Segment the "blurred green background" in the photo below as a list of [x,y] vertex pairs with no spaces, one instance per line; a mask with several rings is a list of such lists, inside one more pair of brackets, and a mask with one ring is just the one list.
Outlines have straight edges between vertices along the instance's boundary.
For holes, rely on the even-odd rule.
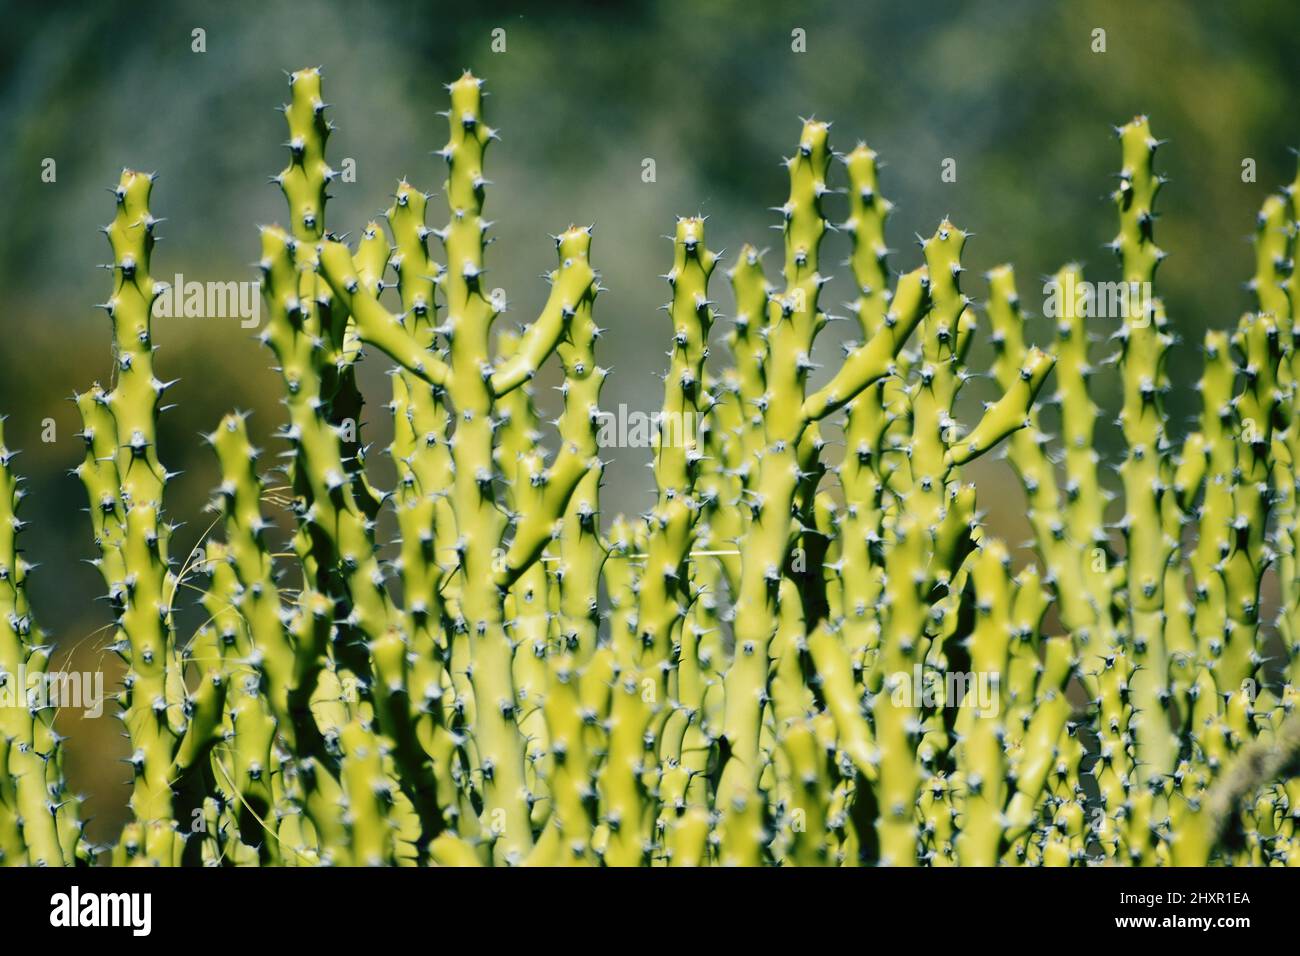
[[[503,321],[527,321],[544,299],[555,233],[571,222],[596,223],[594,259],[608,289],[597,302],[602,363],[613,367],[604,407],[654,410],[668,329],[661,305],[673,215],[706,212],[712,248],[778,244],[769,207],[784,201],[782,158],[794,145],[801,115],[832,119],[838,147],[865,139],[887,160],[882,189],[898,206],[890,229],[896,270],[919,262],[913,234],[930,232],[945,213],[977,235],[968,245],[966,291],[979,300],[987,267],[1014,261],[1028,310],[1041,308],[1041,276],[1073,258],[1084,261],[1093,279],[1115,278],[1104,243],[1115,231],[1108,195],[1119,158],[1110,127],[1144,111],[1168,143],[1157,159],[1172,181],[1160,198],[1159,243],[1171,252],[1157,283],[1183,340],[1171,357],[1175,430],[1194,412],[1201,332],[1247,309],[1253,215],[1268,191],[1293,178],[1300,9],[1292,0],[1197,5],[1161,0],[769,4],[672,0],[641,4],[528,4],[513,8],[433,2],[268,2],[0,4],[0,183],[0,409],[29,485],[27,551],[44,568],[32,580],[37,614],[80,670],[105,665],[106,619],[80,484],[66,473],[82,456],[71,393],[108,374],[108,320],[93,307],[109,290],[102,225],[113,212],[107,188],[125,164],[160,171],[153,212],[167,218],[153,273],[161,279],[252,280],[258,225],[283,218],[283,199],[265,179],[284,165],[282,118],[272,109],[288,95],[283,70],[321,64],[337,130],[330,160],[355,159],[357,182],[336,184],[326,222],[336,231],[354,230],[384,208],[398,176],[437,191],[443,171],[429,152],[445,142],[443,85],[468,66],[488,80],[488,118],[504,138],[489,154],[489,215],[498,221],[489,260],[491,285],[506,288],[513,310]],[[200,539],[216,470],[198,437],[232,407],[254,410],[253,432],[273,452],[281,408],[270,357],[234,319],[158,319],[159,375],[181,378],[159,437],[164,462],[185,473],[168,490],[181,553]],[[66,722],[72,782],[90,795],[94,837],[110,839],[120,823],[127,775],[117,721]],[[993,530],[1017,542],[1027,536],[1020,493],[1003,462],[976,468]],[[641,511],[649,502],[648,451],[621,449],[607,475],[606,511]],[[385,360],[371,355],[364,380],[371,409],[366,433],[380,448],[387,443]],[[850,295],[843,237],[829,237],[827,254],[837,278],[826,301],[835,309]],[[978,380],[967,392],[968,423],[990,390]],[[846,323],[823,336],[823,360],[836,362],[835,336],[853,331]],[[730,313],[730,294],[720,274],[714,290],[721,314]],[[957,182],[940,182],[941,161],[957,160]],[[1256,160],[1258,183],[1242,183],[1242,159]],[[550,377],[537,390],[544,408],[555,409]],[[40,181],[44,158],[56,159],[57,182]],[[41,443],[43,419],[56,419],[57,441]],[[206,30],[206,53],[191,52],[193,28]],[[642,182],[642,159],[655,159],[657,182]],[[377,481],[389,482],[388,460],[373,454]],[[493,29],[505,28],[506,52],[491,51]],[[806,31],[806,53],[791,51],[793,29]],[[1106,53],[1092,52],[1096,28],[1106,30]],[[1112,376],[1100,376],[1102,400],[1116,393]],[[1099,440],[1114,459],[1113,426]],[[1031,338],[1046,338],[1046,322],[1032,323]]]

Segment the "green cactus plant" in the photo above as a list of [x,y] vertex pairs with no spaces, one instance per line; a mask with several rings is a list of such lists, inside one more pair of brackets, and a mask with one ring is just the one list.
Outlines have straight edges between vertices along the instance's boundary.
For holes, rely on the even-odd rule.
[[[1173,325],[1151,290],[1163,251],[1155,243],[1156,141],[1144,116],[1119,128],[1119,352],[1122,518],[1095,443],[1093,322],[1100,299],[1074,264],[1051,277],[1052,343],[1035,347],[1010,265],[986,274],[996,396],[968,430],[961,395],[980,321],[962,275],[967,232],[944,219],[909,272],[891,276],[876,153],[861,143],[844,156],[853,313],[861,334],[834,371],[818,376],[814,341],[828,321],[823,250],[836,200],[829,123],[806,120],[787,172],[781,287],[768,282],[759,250],[745,245],[727,272],[735,303],[726,362],[710,344],[720,312],[709,286],[722,257],[707,247],[703,217],[678,218],[669,270],[671,339],[653,450],[655,499],[643,516],[603,515],[596,276],[589,227],[560,232],[547,306],[519,331],[493,328],[506,304],[485,287],[487,126],[481,81],[467,72],[449,86],[445,227],[427,226],[429,196],[402,179],[382,222],[366,223],[354,248],[326,226],[328,121],[317,68],[290,74],[288,165],[275,177],[289,206],[289,228],[263,227],[259,265],[268,318],[262,335],[285,386],[284,467],[264,475],[243,413],[228,414],[207,437],[220,466],[213,531],[184,561],[173,555],[156,434],[164,383],[153,371],[151,175],[123,172],[111,225],[113,378],[76,396],[87,452],[79,466],[126,677],[118,701],[131,748],[132,816],[108,859],[116,865],[891,865],[1276,864],[1300,862],[1294,707],[1300,607],[1296,494],[1296,183],[1264,204],[1257,224],[1256,311],[1205,339],[1201,421],[1179,444],[1162,411]],[[0,863],[73,864],[95,858],[62,777],[62,743],[49,708],[26,698],[0,711]],[[0,691],[54,662],[26,598],[13,454],[0,443]],[[988,533],[966,466],[992,452],[1005,455],[1024,488],[1036,562],[1017,567],[1010,547]],[[391,359],[393,491],[371,484],[357,367],[368,348]],[[555,355],[563,407],[551,434],[541,422],[530,383]],[[1278,580],[1283,682],[1267,665],[1263,591],[1269,574]],[[178,634],[173,609],[199,575],[206,620],[191,638]],[[398,539],[377,540],[383,509],[392,508]],[[279,547],[276,507],[290,518],[289,553]]]

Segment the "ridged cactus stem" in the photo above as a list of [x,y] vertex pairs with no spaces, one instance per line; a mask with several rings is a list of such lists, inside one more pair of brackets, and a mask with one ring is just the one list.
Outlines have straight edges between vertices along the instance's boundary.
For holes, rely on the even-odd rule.
[[[1097,646],[1108,646],[1112,631],[1104,550],[1099,562],[1097,552],[1105,543],[1099,536],[1104,505],[1096,477],[1096,455],[1091,446],[1092,423],[1097,415],[1086,392],[1087,342],[1074,293],[1081,279],[1075,266],[1067,266],[1052,279],[1063,303],[1058,319],[1056,402],[1061,405],[1067,447],[1065,495],[1061,495],[1053,462],[1045,451],[1036,409],[1031,409],[1027,428],[1012,435],[1007,456],[1021,477],[1029,506],[1028,514],[1038,550],[1045,563],[1061,621],[1073,636],[1050,643],[1042,689],[1027,699],[1037,708],[1026,720],[1023,766],[1017,769],[1017,790],[1008,809],[1012,839],[1029,825],[1033,806],[1047,776],[1054,742],[1060,737],[1070,712],[1064,686],[1081,660],[1094,671],[1101,667]],[[1002,388],[1012,387],[1025,352],[1020,304],[1011,267],[1001,265],[990,272],[988,312],[994,328],[995,375]],[[1019,695],[1025,690],[1014,681],[1009,692]]]
[[591,464],[573,491],[562,520],[558,540],[551,548],[558,601],[558,646],[549,658],[543,704],[551,751],[550,793],[554,804],[550,817],[560,848],[551,861],[595,862],[590,837],[595,825],[594,781],[596,774],[595,752],[603,747],[603,733],[597,725],[596,714],[607,712],[612,648],[598,645],[601,614],[598,599],[606,553],[600,526],[600,489],[604,464],[599,460],[600,392],[609,371],[596,364],[595,344],[602,331],[594,322],[593,303],[599,288],[595,283],[577,304],[565,338],[556,346],[565,374],[560,390],[564,402],[557,429],[563,441]]
[[[912,476],[912,488],[907,505],[928,530],[936,527],[947,502],[946,461],[949,446],[957,441],[959,431],[952,416],[958,391],[966,381],[961,366],[976,321],[967,296],[960,291],[961,253],[967,239],[966,233],[945,219],[933,235],[921,242],[930,278],[931,309],[922,323],[919,379],[912,397],[912,433],[909,454]],[[937,581],[946,586],[955,568],[935,568]]]
[[1228,539],[1232,545],[1223,565],[1229,629],[1215,679],[1222,694],[1235,694],[1243,691],[1242,682],[1253,676],[1263,660],[1257,644],[1262,577],[1274,554],[1265,541],[1271,495],[1270,474],[1273,427],[1281,395],[1277,379],[1282,347],[1280,330],[1272,313],[1244,315],[1232,342],[1241,359],[1237,370],[1242,388],[1232,402],[1235,418],[1232,440],[1237,453],[1232,519]]
[[[404,180],[399,183],[387,216],[394,243],[389,262],[396,274],[403,319],[395,325],[374,300],[385,285],[364,283],[363,305],[375,328],[387,328],[400,348],[391,354],[401,363],[393,372],[393,397],[389,406],[394,418],[394,439],[390,449],[399,481],[393,496],[402,548],[395,564],[403,579],[405,625],[410,644],[408,683],[418,738],[430,758],[444,822],[470,837],[478,831],[467,768],[476,764],[469,752],[474,744],[462,731],[474,720],[467,666],[469,647],[444,625],[459,616],[459,582],[446,573],[455,558],[457,533],[448,495],[453,467],[450,450],[451,414],[444,385],[447,366],[436,356],[437,337],[435,292],[441,281],[443,269],[428,256],[427,239],[434,232],[425,225],[427,197]],[[365,242],[356,261],[359,275],[365,269],[360,259]]]
[[[220,462],[222,480],[214,504],[224,516],[226,541],[222,557],[236,581],[229,588],[231,609],[237,612],[252,647],[243,653],[242,664],[257,675],[257,691],[250,701],[248,720],[257,721],[257,701],[262,698],[275,722],[274,730],[295,758],[288,776],[315,790],[329,773],[334,760],[315,721],[310,703],[326,660],[327,630],[312,620],[329,617],[330,605],[323,595],[307,590],[301,592],[298,611],[283,606],[267,534],[272,524],[262,515],[263,482],[255,470],[260,455],[249,439],[244,415],[228,414],[208,438]],[[342,835],[338,809],[331,807],[328,819],[316,815],[323,802],[294,795],[310,818],[323,849],[329,845],[331,831]],[[277,841],[287,845],[286,862],[321,858],[314,847],[307,846],[299,827],[279,827]],[[243,769],[252,777],[271,776],[271,766],[263,757],[259,773],[248,761]],[[233,729],[238,742],[242,730],[237,724]]]
[[27,578],[34,567],[23,557],[18,538],[26,524],[17,514],[24,493],[10,465],[16,453],[6,446],[0,417],[0,686],[9,700],[0,709],[0,865],[59,866],[75,862],[76,832],[69,843],[61,839],[61,823],[75,820],[76,803],[64,793],[60,739],[53,729],[53,711],[47,694],[38,693],[45,679],[53,651],[35,620],[26,591]]
[[775,632],[781,578],[792,541],[792,510],[802,473],[797,448],[808,419],[803,410],[806,377],[812,369],[812,344],[825,319],[817,304],[824,280],[819,271],[819,248],[827,226],[822,206],[829,189],[826,180],[830,159],[828,124],[811,120],[804,125],[796,154],[786,161],[790,177],[790,195],[781,210],[785,251],[785,290],[769,302],[764,446],[752,466],[755,474],[748,501],[752,516],[744,555],[735,612],[736,657],[726,677],[726,713],[723,728],[732,751],[719,792],[723,800],[738,799],[758,782],[759,762],[759,727],[768,696],[769,645]]
[[[215,504],[225,519],[227,550],[243,595],[238,610],[245,621],[276,712],[290,714],[289,701],[300,680],[298,657],[310,657],[311,648],[295,648],[286,632],[274,564],[266,534],[272,525],[262,514],[263,484],[255,469],[261,453],[250,442],[244,415],[232,414],[226,416],[208,439],[218,455],[222,478]],[[308,724],[307,713],[300,713],[281,731],[293,742],[294,729]]]
[[1178,746],[1162,705],[1167,694],[1168,670],[1164,634],[1165,574],[1177,542],[1170,539],[1162,517],[1164,496],[1173,486],[1162,401],[1168,387],[1165,360],[1172,338],[1163,306],[1147,294],[1164,253],[1154,241],[1154,201],[1164,179],[1153,171],[1153,157],[1159,145],[1145,117],[1138,117],[1119,129],[1123,162],[1114,199],[1119,211],[1120,231],[1112,245],[1120,261],[1129,307],[1119,334],[1124,401],[1119,417],[1128,451],[1119,471],[1124,485],[1127,586],[1131,649],[1135,667],[1131,687],[1136,720],[1136,783],[1143,784],[1152,776],[1172,772]]
[[[1028,426],[1009,438],[1007,457],[1019,475],[1027,498],[1029,519],[1040,553],[1045,561],[1063,621],[1071,631],[1090,628],[1095,614],[1088,603],[1089,593],[1083,584],[1078,545],[1067,538],[1067,526],[1060,509],[1060,495],[1053,464],[1046,451],[1037,409],[1033,408],[1028,414]],[[987,307],[994,332],[992,340],[996,352],[994,374],[1000,387],[1007,390],[1015,384],[1026,350],[1020,301],[1012,268],[1004,264],[988,273],[990,294]]]
[[1196,602],[1194,621],[1197,660],[1204,665],[1217,664],[1223,654],[1228,630],[1227,594],[1224,573],[1232,546],[1231,531],[1234,515],[1234,493],[1237,452],[1235,447],[1233,397],[1235,374],[1231,358],[1229,334],[1218,330],[1206,332],[1203,348],[1205,358],[1203,371],[1198,386],[1203,405],[1199,429],[1207,450],[1207,466],[1203,497],[1199,511],[1197,542],[1190,559]]
[[818,738],[810,692],[801,677],[801,657],[807,628],[802,602],[794,582],[788,578],[781,582],[780,619],[773,641],[772,717],[777,748],[772,764],[782,769],[777,795],[780,802],[779,835],[776,844],[778,859],[800,866],[827,865],[830,861],[829,806],[833,793],[823,742]]
[[[735,297],[736,308],[729,343],[735,365],[737,388],[735,399],[739,404],[741,458],[736,466],[744,488],[749,489],[757,473],[755,461],[763,446],[764,432],[764,416],[771,399],[767,389],[766,364],[768,360],[769,304],[773,291],[765,275],[759,250],[748,244],[741,248],[736,264],[729,273]],[[736,511],[745,512],[741,506]]]
[[[1007,806],[1007,840],[1015,840],[1032,825],[1035,808],[1052,774],[1058,771],[1059,750],[1057,743],[1066,733],[1072,709],[1066,693],[1067,682],[1077,673],[1077,659],[1069,636],[1047,638],[1043,643],[1042,662],[1031,704],[1032,708],[1023,730],[1022,755],[1016,767],[1015,790]],[[1023,640],[1025,634],[1022,630],[1015,636]]]
[[263,692],[264,684],[250,636],[250,629],[242,611],[244,592],[235,568],[233,552],[222,542],[210,539],[206,543],[206,564],[212,580],[202,599],[210,618],[196,634],[194,659],[213,667],[219,661],[227,686],[222,742],[213,748],[212,763],[219,798],[205,803],[205,808],[214,808],[239,821],[229,832],[209,832],[205,842],[224,843],[219,852],[241,863],[259,861],[260,853],[243,839],[264,825],[267,832],[260,848],[268,864],[282,863],[276,819],[271,818],[276,802],[272,778],[272,748],[276,725]]
[[560,388],[564,406],[557,427],[562,440],[591,463],[569,500],[555,553],[558,560],[557,575],[560,595],[562,649],[571,653],[576,664],[585,665],[595,653],[600,616],[596,598],[605,551],[600,536],[600,488],[604,469],[599,457],[600,393],[609,373],[596,362],[595,345],[602,331],[593,319],[593,302],[599,288],[594,283],[577,304],[565,338],[557,346],[565,380]]
[[532,804],[524,779],[524,747],[516,723],[516,702],[512,676],[512,649],[502,621],[502,596],[494,583],[496,550],[507,523],[497,506],[493,469],[493,397],[488,334],[496,310],[482,288],[486,224],[481,215],[484,194],[483,155],[492,134],[481,117],[481,82],[467,74],[451,85],[450,139],[443,153],[449,169],[446,191],[451,216],[443,237],[447,260],[445,284],[451,375],[447,388],[458,419],[452,445],[454,468],[451,498],[458,526],[459,565],[464,581],[459,628],[470,645],[476,720],[475,734],[486,817],[495,818],[496,854],[506,862],[524,859],[533,842],[529,816]]
[[[275,353],[286,388],[291,421],[285,433],[296,451],[289,471],[299,523],[295,546],[304,567],[305,583],[335,600],[343,648],[357,647],[356,632],[374,637],[385,631],[390,609],[378,588],[359,585],[356,596],[349,594],[350,572],[373,555],[373,540],[367,526],[373,516],[366,489],[356,481],[355,451],[340,425],[350,403],[346,397],[335,407],[337,376],[356,356],[347,356],[348,311],[332,300],[316,273],[319,243],[325,235],[326,186],[334,174],[325,161],[326,140],[333,126],[326,119],[319,69],[304,69],[290,75],[291,102],[284,108],[288,129],[289,165],[273,179],[280,185],[289,208],[290,232],[272,226],[262,229],[263,290],[271,313],[260,338]],[[368,665],[351,649],[343,670],[365,684],[369,682]],[[360,572],[375,577],[377,569],[367,567]]]
[[[452,651],[442,626],[446,612],[443,597],[444,576],[442,563],[452,555],[438,550],[455,529],[444,491],[451,483],[452,464],[447,439],[451,429],[444,388],[401,366],[393,371],[393,398],[394,438],[390,450],[397,472],[397,487],[393,495],[400,536],[399,567],[403,585],[405,629],[410,645],[408,684],[419,737],[430,758],[444,816],[450,824],[460,814],[458,790],[450,770],[457,747],[449,727],[455,716],[446,702],[450,683],[445,672]],[[436,348],[436,291],[441,279],[439,267],[430,259],[426,242],[431,231],[426,224],[427,196],[404,180],[399,183],[386,216],[394,243],[389,263],[397,274],[397,286],[406,326],[421,353]]]
[[[971,665],[976,680],[985,680],[991,701],[963,701],[973,711],[969,734],[962,740],[962,773],[965,785],[964,820],[956,841],[958,860],[964,865],[994,866],[1001,850],[1003,831],[1003,808],[1007,802],[1004,748],[1012,618],[1009,556],[1002,542],[988,541],[975,558],[972,574],[976,620],[970,641]],[[990,705],[987,710],[974,711],[982,702]]]
[[[289,208],[290,233],[296,241],[295,256],[301,271],[301,297],[309,301],[315,299],[318,280],[311,269],[317,244],[325,234],[327,191],[337,174],[326,162],[326,143],[335,126],[325,116],[328,106],[322,96],[322,74],[320,68],[306,68],[289,74],[290,102],[282,107],[288,129],[288,165],[272,179],[280,187]],[[360,350],[356,326],[344,313],[337,313],[321,327],[321,391],[327,402],[321,411],[332,425],[340,429],[341,459],[353,484],[358,503],[372,519],[378,508],[378,498],[365,482],[363,452],[360,428],[363,399],[355,377],[356,360]]]
[[[878,647],[880,625],[873,612],[883,584],[883,568],[879,549],[883,546],[884,496],[892,464],[885,457],[888,430],[896,419],[885,397],[885,381],[867,387],[846,406],[845,456],[837,472],[844,492],[845,512],[841,525],[842,549],[839,567],[846,597],[843,632],[855,671],[860,675],[868,668],[866,657]],[[850,215],[841,228],[849,233],[853,244],[850,263],[859,295],[852,305],[865,340],[878,335],[884,326],[893,294],[889,282],[884,227],[893,204],[879,194],[877,155],[862,143],[844,158],[849,178]]]
[[[550,801],[545,781],[550,771],[546,765],[550,744],[542,705],[548,680],[548,658],[552,652],[554,595],[545,564],[537,560],[512,582],[504,600],[506,630],[514,647],[513,679],[519,712],[518,723],[525,740],[527,787],[541,805]],[[536,479],[545,476],[545,456],[531,384],[525,384],[497,399],[496,463],[501,475],[502,504],[510,513],[521,514],[533,507],[537,492]],[[513,330],[501,332],[497,340],[497,357],[507,361],[517,350],[520,336]]]
[[[355,697],[374,698],[381,729],[391,736],[407,799],[420,810],[426,841],[439,827],[431,777],[407,719],[405,640],[399,630],[400,617],[387,592],[378,557],[365,477],[348,475],[342,429],[331,422],[322,364],[327,358],[326,339],[332,326],[346,318],[348,307],[372,293],[361,281],[376,282],[388,255],[385,242],[372,264],[365,255],[383,240],[371,233],[358,254],[364,268],[342,280],[333,300],[311,274],[320,259],[352,261],[337,243],[327,243],[303,261],[302,244],[274,226],[262,230],[264,288],[270,317],[262,337],[275,353],[286,385],[290,424],[284,434],[294,447],[294,486],[299,527],[297,546],[309,587],[328,596],[335,606],[330,673],[343,691],[355,687]],[[355,718],[346,704],[335,708],[323,734],[332,747],[345,739],[360,743],[377,728]],[[343,754],[341,784],[359,786],[359,776],[374,764],[366,756],[380,745],[375,739],[359,745],[364,753]],[[363,827],[348,838],[365,837],[365,847],[353,845],[359,863],[383,862],[372,854],[392,852],[392,841],[372,839]],[[374,791],[393,791],[387,777],[370,781]]]
[[880,692],[873,699],[872,710],[877,744],[880,753],[877,830],[882,864],[907,867],[917,864],[917,827],[915,809],[922,778],[916,751],[921,729],[917,693],[911,682],[924,657],[924,632],[928,609],[922,595],[928,590],[924,569],[925,532],[914,518],[905,514],[895,523],[891,545],[886,553],[880,669],[885,676]]
[[637,597],[635,641],[615,642],[617,681],[613,691],[606,816],[612,833],[606,859],[612,866],[638,863],[650,848],[659,737],[670,712],[669,682],[675,640],[690,603],[688,558],[702,506],[694,491],[704,453],[697,443],[697,428],[714,401],[704,388],[704,363],[713,313],[707,286],[719,257],[706,247],[704,219],[687,216],[676,221],[673,266],[667,276],[673,293],[668,309],[673,331],[669,369],[664,378],[664,396],[655,449],[655,470],[660,495],[647,520],[647,544]]
[[1272,481],[1281,603],[1277,621],[1289,655],[1288,677],[1293,685],[1300,684],[1300,562],[1300,533],[1298,525],[1296,462],[1300,461],[1300,429],[1294,422],[1300,383],[1300,329],[1295,321],[1300,307],[1300,283],[1294,278],[1298,222],[1300,218],[1300,173],[1294,182],[1265,200],[1258,215],[1255,235],[1256,271],[1250,283],[1261,312],[1273,314],[1278,327],[1283,355],[1277,374],[1280,399],[1271,452],[1274,475]]
[[[1073,596],[1057,581],[1058,607],[1078,657],[1080,678],[1097,710],[1098,752],[1091,769],[1099,787],[1103,812],[1098,837],[1104,847],[1115,845],[1118,819],[1126,800],[1131,768],[1124,711],[1130,666],[1115,618],[1116,592],[1124,584],[1125,567],[1111,554],[1104,514],[1111,495],[1100,482],[1101,461],[1094,439],[1099,410],[1089,394],[1095,368],[1090,356],[1091,337],[1088,330],[1087,288],[1081,267],[1069,263],[1050,279],[1051,307],[1055,321],[1056,389],[1051,401],[1059,410],[1064,453],[1065,477],[1061,507],[1071,562],[1077,566],[1083,593]],[[1059,574],[1050,555],[1044,555],[1050,574]]]
[[297,261],[300,244],[274,226],[262,230],[264,290],[270,312],[264,338],[277,356],[286,387],[290,422],[284,434],[293,446],[299,555],[306,575],[305,584],[334,600],[339,623],[331,641],[343,680],[356,680],[362,689],[370,684],[370,666],[363,653],[365,640],[383,637],[397,616],[384,587],[373,534],[374,524],[358,501],[343,461],[342,437],[323,412],[329,401],[321,391],[321,325],[331,320],[330,303],[324,298],[308,302],[299,298],[302,282]]
[[1095,428],[1099,412],[1088,391],[1095,369],[1090,357],[1090,339],[1086,314],[1076,290],[1084,288],[1084,275],[1079,265],[1068,264],[1053,276],[1054,287],[1061,291],[1059,312],[1056,316],[1054,345],[1056,390],[1051,401],[1059,408],[1066,476],[1062,509],[1069,539],[1080,552],[1079,557],[1089,617],[1071,628],[1085,680],[1089,681],[1100,670],[1103,655],[1116,642],[1116,630],[1112,615],[1116,577],[1105,524],[1105,510],[1111,495],[1100,485],[1100,457],[1095,445]]
[[179,864],[184,844],[173,813],[176,793],[184,789],[192,802],[203,783],[192,773],[204,762],[213,743],[227,684],[218,669],[209,670],[192,697],[184,685],[184,665],[176,645],[172,615],[178,582],[169,565],[168,544],[171,527],[162,517],[162,496],[168,474],[157,459],[156,442],[158,399],[168,386],[153,375],[151,307],[162,286],[151,279],[149,270],[156,221],[148,209],[152,176],[125,169],[115,191],[117,214],[105,230],[113,250],[114,291],[103,306],[113,322],[115,349],[114,382],[107,393],[97,386],[77,397],[88,454],[76,471],[87,487],[100,554],[97,563],[107,585],[120,634],[114,646],[128,663],[123,719],[132,744],[133,790],[130,804],[136,820],[132,840],[124,841],[119,850],[143,863]]
[[155,220],[147,207],[153,177],[125,170],[116,192],[117,212],[107,231],[114,251],[114,290],[108,304],[115,334],[116,369],[113,387],[103,397],[116,437],[117,495],[123,510],[121,548],[124,577],[121,581],[121,624],[130,643],[132,712],[128,712],[128,728],[143,764],[132,799],[132,808],[142,822],[171,817],[171,767],[175,730],[182,725],[181,714],[169,714],[168,685],[176,679],[177,667],[170,612],[165,595],[171,578],[166,566],[167,529],[160,517],[165,474],[157,458],[155,422],[159,389],[152,367],[151,308],[156,291],[149,270]]

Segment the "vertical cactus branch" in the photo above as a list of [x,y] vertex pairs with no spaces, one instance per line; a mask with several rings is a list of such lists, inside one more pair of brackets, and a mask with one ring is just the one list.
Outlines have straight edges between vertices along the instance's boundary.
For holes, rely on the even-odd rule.
[[1153,171],[1153,158],[1159,145],[1145,117],[1138,117],[1119,129],[1123,162],[1114,198],[1120,214],[1120,231],[1112,245],[1120,260],[1122,280],[1128,291],[1129,309],[1119,333],[1124,399],[1119,421],[1129,450],[1119,472],[1124,483],[1127,586],[1131,648],[1135,670],[1130,689],[1137,718],[1136,784],[1173,769],[1178,746],[1162,706],[1168,678],[1163,625],[1166,570],[1178,542],[1169,540],[1162,518],[1164,496],[1173,483],[1162,399],[1169,385],[1164,361],[1172,340],[1163,306],[1149,296],[1157,267],[1166,254],[1154,242],[1155,199],[1164,179]]
[[673,266],[667,277],[673,293],[668,309],[673,328],[669,370],[664,378],[664,397],[655,446],[655,476],[660,495],[647,520],[647,547],[637,593],[636,640],[614,643],[617,676],[613,694],[609,762],[605,775],[609,790],[605,812],[612,833],[606,859],[615,866],[639,863],[649,850],[654,817],[659,733],[666,719],[674,641],[690,603],[688,557],[701,507],[694,490],[703,455],[695,440],[699,421],[713,402],[704,389],[703,367],[713,315],[707,285],[719,258],[706,247],[703,218],[678,218],[675,235]]
[[[162,287],[149,276],[156,220],[148,210],[152,176],[125,169],[115,191],[117,214],[105,230],[113,250],[114,290],[103,306],[114,326],[114,385],[106,392],[97,385],[77,398],[88,453],[77,471],[87,489],[100,553],[97,564],[106,582],[120,635],[114,646],[128,664],[123,719],[131,742],[134,783],[130,804],[136,820],[132,840],[124,840],[121,849],[144,862],[171,864],[179,863],[184,845],[174,814],[177,791],[203,786],[198,774],[213,744],[227,684],[219,670],[209,670],[192,697],[184,684],[184,664],[176,643],[171,610],[179,583],[170,568],[168,549],[171,527],[162,516],[162,497],[168,474],[159,461],[156,448],[157,401],[168,385],[154,376],[151,308]],[[202,801],[190,792],[187,800]]]
[[61,739],[54,729],[49,680],[57,681],[59,675],[48,673],[53,651],[34,619],[26,591],[27,578],[34,567],[23,557],[18,537],[26,524],[17,514],[24,492],[10,464],[17,453],[6,447],[0,418],[0,687],[7,700],[0,708],[0,865],[70,866],[81,852],[76,815],[77,801],[66,793],[62,772]]

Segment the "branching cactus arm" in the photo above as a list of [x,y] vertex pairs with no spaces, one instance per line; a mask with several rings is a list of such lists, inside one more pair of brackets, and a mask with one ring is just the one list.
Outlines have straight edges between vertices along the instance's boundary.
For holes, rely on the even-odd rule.
[[320,245],[318,254],[320,270],[338,300],[355,321],[360,339],[380,349],[405,369],[434,386],[443,387],[448,382],[449,368],[435,355],[431,354],[403,324],[401,318],[388,312],[379,302],[374,292],[366,288],[353,257],[342,243],[327,241]]
[[840,370],[830,382],[803,402],[802,413],[808,421],[816,421],[849,403],[862,390],[892,373],[895,359],[928,308],[929,275],[926,267],[921,267],[901,277],[888,310],[881,322],[881,329],[866,343],[860,346],[847,357]]
[[[571,440],[562,434],[563,446],[549,467],[537,469],[525,476],[534,493],[516,521],[513,539],[497,578],[498,584],[507,586],[537,560],[549,542],[554,538],[576,488],[599,464],[590,435],[579,433]],[[552,338],[551,325],[558,322],[561,331],[566,331],[585,303],[584,315],[590,320],[590,299],[594,293],[594,275],[589,264],[590,229],[571,227],[556,240],[561,265],[550,275],[553,284],[551,299],[541,317],[522,335],[516,354],[502,363],[501,370],[524,368],[532,369],[555,348],[559,337]],[[532,371],[503,389],[506,394],[532,375]],[[500,398],[497,375],[493,375],[493,389]],[[511,379],[523,373],[511,371],[506,376]],[[584,377],[597,374],[595,369]]]
[[1026,413],[1033,407],[1035,399],[1054,363],[1052,358],[1037,348],[1030,348],[1016,376],[1007,388],[1002,398],[988,408],[975,429],[963,439],[953,445],[945,454],[945,461],[950,467],[964,464],[985,453],[1005,438],[1030,424]]

